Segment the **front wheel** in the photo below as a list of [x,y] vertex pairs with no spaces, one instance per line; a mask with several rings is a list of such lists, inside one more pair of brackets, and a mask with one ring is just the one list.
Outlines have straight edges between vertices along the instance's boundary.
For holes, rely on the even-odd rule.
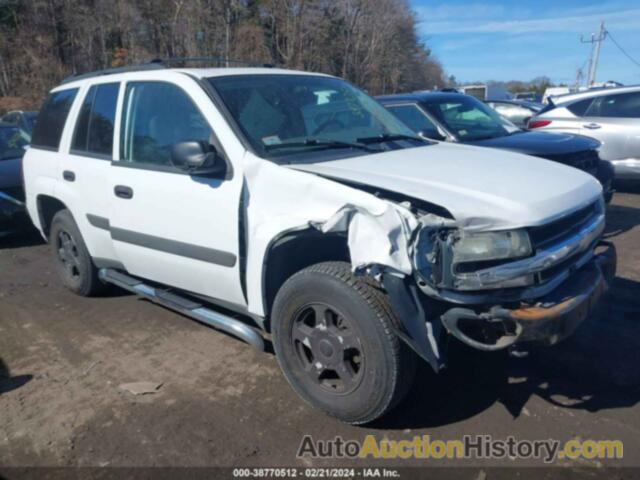
[[297,273],[284,283],[276,297],[272,314],[274,346],[281,367],[288,381],[300,396],[312,405],[346,422],[354,424],[368,423],[384,415],[400,402],[411,386],[415,367],[415,355],[392,331],[393,314],[385,294],[377,288],[354,277],[347,262],[327,262],[314,265]]

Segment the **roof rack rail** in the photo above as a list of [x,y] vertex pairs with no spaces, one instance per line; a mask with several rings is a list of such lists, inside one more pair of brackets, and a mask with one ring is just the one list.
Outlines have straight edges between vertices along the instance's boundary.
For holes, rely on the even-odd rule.
[[152,63],[150,62],[145,64],[127,66],[104,69],[82,74],[73,74],[62,80],[61,84],[69,83],[73,81],[100,76],[137,71],[154,70],[163,69],[167,67],[160,63]]
[[273,68],[272,64],[241,60],[216,57],[173,57],[168,59],[156,58],[144,64],[134,65],[104,69],[82,74],[73,74],[62,80],[61,84],[64,84],[79,80],[100,76],[131,72],[163,69],[170,68],[171,65],[198,62],[196,63],[215,63],[217,67],[225,67],[231,64],[237,65],[242,64],[248,67],[254,67]]
[[152,63],[162,64],[167,66],[175,64],[192,63],[211,63],[221,67],[227,66],[229,64],[241,64],[250,67],[272,68],[275,66],[269,63],[265,63],[249,60],[232,59],[221,57],[215,57],[200,56],[196,57],[172,57],[167,59],[157,58],[150,61]]

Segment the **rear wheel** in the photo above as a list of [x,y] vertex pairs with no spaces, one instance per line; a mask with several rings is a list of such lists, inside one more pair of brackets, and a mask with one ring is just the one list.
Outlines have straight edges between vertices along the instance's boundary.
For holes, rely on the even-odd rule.
[[326,262],[309,267],[292,276],[282,287],[276,297],[272,314],[273,322],[274,347],[283,372],[297,393],[314,406],[346,422],[357,424],[370,422],[384,415],[400,402],[410,387],[415,369],[415,356],[392,331],[392,314],[385,295],[374,287],[354,277],[347,262]]
[[69,210],[62,210],[55,214],[51,225],[49,242],[54,254],[58,274],[65,286],[76,294],[84,296],[93,296],[105,291],[106,285],[98,278],[98,271],[93,263],[79,230]]

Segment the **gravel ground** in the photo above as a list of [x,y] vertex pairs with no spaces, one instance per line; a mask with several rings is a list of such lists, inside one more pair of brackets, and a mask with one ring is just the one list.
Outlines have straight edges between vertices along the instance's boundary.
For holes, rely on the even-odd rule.
[[[495,438],[620,439],[625,443],[623,460],[561,461],[555,463],[589,476],[608,471],[609,466],[640,466],[640,354],[640,193],[617,193],[609,210],[607,234],[618,248],[619,270],[602,316],[588,319],[573,337],[555,347],[539,350],[524,359],[459,350],[446,373],[436,376],[423,366],[408,400],[384,420],[367,427],[349,427],[303,404],[284,380],[273,354],[258,352],[243,343],[120,290],[102,299],[79,298],[62,288],[55,275],[48,247],[35,234],[0,240],[0,466],[358,466],[359,461],[296,459],[296,453],[304,434],[321,441],[340,436],[361,441],[367,433],[390,439],[406,439],[428,434],[433,439],[457,439],[466,434],[488,434]],[[366,462],[389,466],[419,465],[488,467],[542,465],[540,460],[506,460],[403,460]],[[141,381],[162,383],[154,394],[135,396],[120,389],[120,384]]]

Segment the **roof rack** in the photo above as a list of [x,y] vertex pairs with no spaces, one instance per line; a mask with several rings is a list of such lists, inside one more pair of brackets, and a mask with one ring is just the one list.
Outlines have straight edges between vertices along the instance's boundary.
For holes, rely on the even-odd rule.
[[269,68],[273,68],[273,65],[268,63],[264,63],[248,60],[231,59],[220,57],[209,57],[203,56],[201,57],[174,57],[166,59],[158,58],[151,60],[150,63],[162,64],[167,66],[176,64],[195,63],[209,63],[214,64],[218,67],[225,67],[230,64],[239,65],[244,65],[248,67]]
[[274,68],[272,64],[233,59],[229,59],[218,57],[174,57],[166,59],[157,58],[142,64],[111,68],[99,70],[82,74],[73,74],[62,80],[61,85],[75,81],[94,77],[121,73],[141,71],[154,70],[171,68],[177,64],[196,63],[208,63],[215,64],[215,68],[220,68],[227,67],[231,64],[238,65],[244,65],[248,67]]

